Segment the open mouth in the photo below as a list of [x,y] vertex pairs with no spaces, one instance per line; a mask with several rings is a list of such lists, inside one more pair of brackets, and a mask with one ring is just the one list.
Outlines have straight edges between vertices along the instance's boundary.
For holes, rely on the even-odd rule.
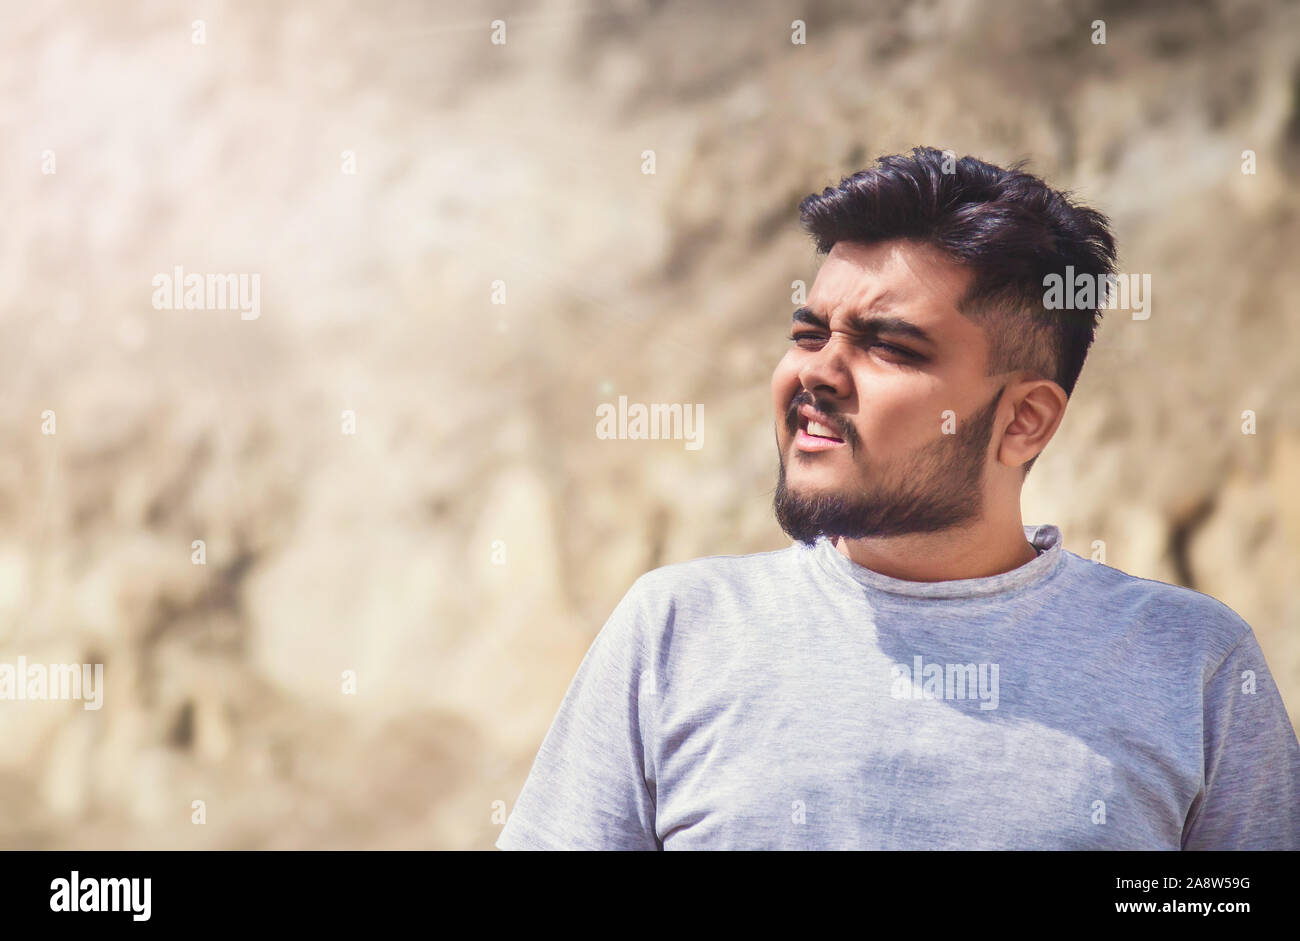
[[827,422],[817,420],[826,417],[807,406],[799,408],[798,427],[795,443],[799,449],[807,451],[823,450],[843,446],[845,442]]
[[832,429],[825,425],[812,421],[805,421],[802,427],[806,434],[815,437],[842,442],[843,440],[835,435]]

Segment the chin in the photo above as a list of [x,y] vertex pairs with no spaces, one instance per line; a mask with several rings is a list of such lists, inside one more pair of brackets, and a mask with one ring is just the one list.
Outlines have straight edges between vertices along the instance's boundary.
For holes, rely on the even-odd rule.
[[806,500],[813,499],[823,499],[844,500],[849,493],[838,480],[831,479],[824,482],[814,481],[793,481],[787,480],[786,489],[787,493],[793,497]]
[[787,464],[787,476],[805,480],[812,480],[843,484],[847,482],[847,477],[843,468],[834,468],[827,466],[819,466],[816,462],[796,460],[793,467]]

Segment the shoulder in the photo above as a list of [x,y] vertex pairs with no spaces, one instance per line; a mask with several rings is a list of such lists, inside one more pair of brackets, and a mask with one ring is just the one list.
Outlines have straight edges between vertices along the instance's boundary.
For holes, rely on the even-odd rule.
[[1249,624],[1229,606],[1211,596],[1189,588],[1131,575],[1119,569],[1066,552],[1065,571],[1070,585],[1086,600],[1089,616],[1103,619],[1115,625],[1136,625],[1142,628],[1146,637],[1158,643],[1176,644],[1183,649],[1192,644],[1217,663],[1245,638],[1254,635]]
[[793,545],[782,549],[748,554],[708,556],[669,564],[650,570],[638,578],[637,582],[645,591],[678,592],[684,589],[699,588],[720,583],[760,579],[784,568],[793,562],[800,547]]
[[661,618],[681,609],[699,605],[710,606],[729,598],[739,600],[752,597],[764,588],[784,584],[788,587],[788,581],[777,581],[797,564],[800,546],[792,545],[783,549],[740,555],[716,555],[667,564],[646,572],[635,581],[628,595],[641,610]]
[[789,585],[790,566],[797,564],[796,546],[785,549],[744,555],[721,555],[698,558],[660,566],[639,576],[625,593],[591,647],[600,656],[628,663],[638,670],[648,661],[656,663],[676,639],[697,639],[709,633],[684,629],[691,625],[720,623],[733,616],[741,617],[758,598],[760,592]]

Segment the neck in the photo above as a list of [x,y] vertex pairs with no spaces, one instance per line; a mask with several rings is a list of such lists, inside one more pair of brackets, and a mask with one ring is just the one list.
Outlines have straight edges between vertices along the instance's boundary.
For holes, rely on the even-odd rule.
[[997,520],[980,519],[968,525],[936,533],[856,539],[832,538],[838,551],[855,563],[885,576],[909,581],[930,582],[989,577],[1013,570],[1037,558],[1037,550],[1025,538],[1018,506],[1014,513]]

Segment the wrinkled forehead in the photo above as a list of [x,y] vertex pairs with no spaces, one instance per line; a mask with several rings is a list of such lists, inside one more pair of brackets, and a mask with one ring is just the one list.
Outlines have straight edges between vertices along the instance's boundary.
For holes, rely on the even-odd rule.
[[834,246],[819,271],[809,296],[810,301],[823,301],[830,305],[864,309],[878,303],[887,294],[890,304],[912,308],[915,312],[932,311],[937,315],[946,313],[961,316],[955,306],[968,287],[972,276],[970,270],[946,260],[934,248],[916,243],[895,241],[867,244],[840,241]]
[[971,285],[973,272],[944,258],[936,249],[919,243],[895,241],[866,244],[841,241],[833,247],[820,269],[808,296],[807,306],[831,318],[833,328],[848,315],[879,313],[903,317],[919,326],[942,342],[983,344],[983,329],[959,312],[956,305]]

